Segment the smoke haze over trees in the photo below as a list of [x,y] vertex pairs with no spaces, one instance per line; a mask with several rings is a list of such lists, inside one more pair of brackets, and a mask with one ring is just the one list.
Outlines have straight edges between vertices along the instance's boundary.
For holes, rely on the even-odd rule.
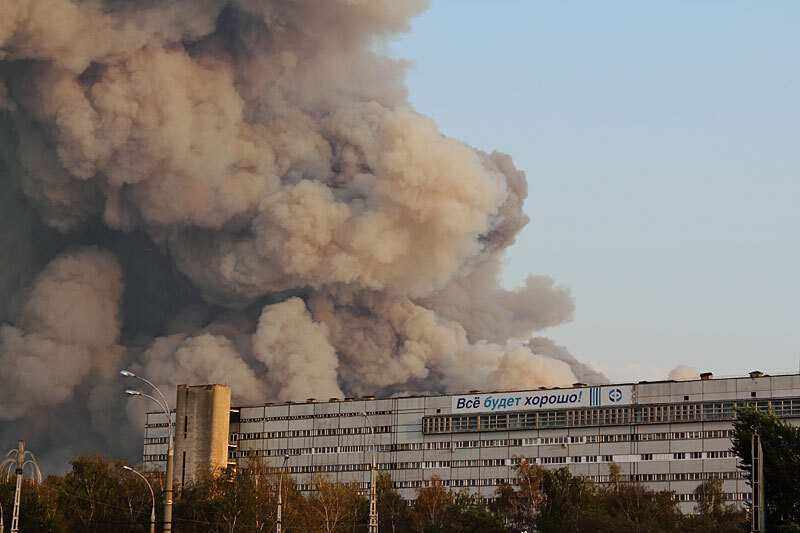
[[236,402],[424,391],[553,386],[606,380],[546,338],[530,335],[572,319],[575,304],[569,290],[545,276],[531,275],[521,288],[506,291],[498,282],[504,251],[529,220],[521,208],[528,193],[526,178],[505,153],[486,153],[441,135],[434,123],[409,107],[404,80],[405,64],[379,53],[385,40],[408,29],[408,20],[426,8],[426,1],[362,0],[239,1],[197,0],[122,2],[117,1],[24,0],[4,4],[0,25],[0,344],[0,434],[8,443],[25,438],[46,466],[66,463],[77,451],[110,450],[128,459],[139,455],[145,402],[124,400],[117,371],[124,366],[149,377],[171,394],[175,384],[217,382],[231,385]]

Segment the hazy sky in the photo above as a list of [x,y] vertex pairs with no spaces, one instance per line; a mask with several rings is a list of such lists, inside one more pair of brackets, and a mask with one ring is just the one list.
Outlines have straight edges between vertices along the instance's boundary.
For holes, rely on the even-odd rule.
[[411,101],[419,111],[435,119],[444,133],[485,150],[497,149],[512,154],[518,167],[527,172],[530,190],[526,209],[532,220],[509,255],[504,284],[515,287],[528,273],[547,274],[571,288],[578,304],[574,322],[545,332],[585,361],[594,363],[615,380],[662,378],[679,363],[721,375],[741,374],[757,368],[767,372],[797,371],[800,358],[800,145],[800,1],[588,1],[434,0],[431,9],[413,22],[413,32],[393,44],[394,54],[414,61],[408,77]]

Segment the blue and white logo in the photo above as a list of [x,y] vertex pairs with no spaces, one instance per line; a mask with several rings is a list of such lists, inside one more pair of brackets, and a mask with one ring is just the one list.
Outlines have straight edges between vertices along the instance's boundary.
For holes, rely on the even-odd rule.
[[616,403],[622,400],[622,395],[623,397],[622,391],[618,388],[614,388],[610,390],[609,391],[608,395],[610,402],[615,403]]
[[590,389],[590,406],[597,406],[601,405],[601,387],[594,387]]

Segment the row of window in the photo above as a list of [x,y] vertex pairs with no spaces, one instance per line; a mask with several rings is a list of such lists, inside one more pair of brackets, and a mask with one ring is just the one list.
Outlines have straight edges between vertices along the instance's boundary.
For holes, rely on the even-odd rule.
[[640,454],[640,459],[644,461],[653,460],[667,460],[702,459],[711,459],[730,458],[736,455],[730,451],[709,451],[707,452],[683,452],[668,454]]
[[[710,438],[730,438],[733,430],[715,430],[700,432],[675,432],[640,434],[623,434],[549,437],[539,437],[520,439],[473,440],[451,441],[431,441],[422,443],[380,444],[375,447],[378,452],[386,453],[415,450],[456,450],[474,448],[505,447],[525,447],[529,446],[607,443],[639,441],[693,439]],[[238,450],[230,452],[230,458],[239,458],[255,456],[311,455],[372,452],[372,445],[349,445],[347,446],[328,446],[303,448]],[[728,452],[706,452],[705,458],[716,458],[729,457]],[[679,455],[686,455],[690,458],[701,458],[702,452],[687,452],[683,454],[674,454],[674,459],[684,458]]]
[[[726,500],[731,502],[736,501],[751,501],[751,493],[741,492],[737,492],[735,493],[724,493]],[[691,493],[685,494],[675,494],[674,499],[680,502],[693,502],[699,500],[698,495]]]
[[743,471],[738,471],[714,472],[698,472],[676,473],[663,473],[637,474],[624,476],[628,481],[649,482],[695,481],[700,481],[710,479],[733,480],[738,480],[745,479],[745,475]]
[[[291,455],[313,455],[332,454],[363,453],[372,451],[372,445],[349,445],[347,446],[336,446],[320,447],[277,449],[270,449],[262,450],[258,449],[246,450],[235,450],[229,452],[229,458],[256,457],[265,457]],[[405,445],[388,445],[376,445],[376,451],[381,452],[392,452],[402,448],[405,450],[412,448],[405,448]],[[421,446],[415,447],[412,449],[422,449],[421,443],[415,443]]]
[[[298,491],[304,492],[308,492],[316,490],[316,485],[313,483],[309,483],[307,484],[297,484],[296,486]],[[370,482],[359,482],[355,484],[360,490],[363,495],[369,490],[370,486]]]
[[[484,447],[501,447],[605,443],[640,441],[724,438],[730,438],[733,430],[715,430],[713,431],[675,432],[572,436],[546,437],[539,437],[520,439],[468,440],[458,441],[435,441],[420,443],[386,444],[377,445],[377,452],[387,452],[418,450],[425,449],[430,450],[459,449]],[[333,446],[311,448],[311,454],[332,453],[343,453],[371,451],[371,446]],[[232,434],[230,441],[258,439],[260,434]],[[144,445],[163,444],[168,444],[168,437],[144,438]],[[385,433],[390,432],[391,426],[380,426],[376,428],[376,433]],[[256,450],[253,455],[283,455],[278,453],[260,453]],[[345,429],[361,429],[359,428],[341,428]]]
[[167,425],[172,425],[165,422],[163,423],[146,423],[145,428],[165,428],[169,426]]
[[[322,473],[364,471],[370,470],[371,463],[353,464],[313,465],[293,466],[288,468],[289,473],[294,474]],[[378,470],[385,471],[414,470],[420,470],[440,468],[451,468],[451,461],[424,461],[420,462],[410,462],[378,463]],[[496,459],[494,460],[486,460],[474,461],[482,466],[510,466],[512,463],[512,459]],[[472,464],[454,464],[457,463],[467,463],[467,461],[453,461],[452,468],[460,467],[477,466]],[[515,464],[520,461],[513,461]]]
[[[710,479],[733,480],[741,480],[745,478],[744,472],[738,471],[712,472],[666,473],[654,474],[625,474],[618,476],[622,482],[664,482],[701,481]],[[454,488],[496,486],[508,483],[514,485],[518,484],[518,479],[514,476],[507,478],[492,478],[400,480],[392,482],[395,489],[430,487],[435,484]],[[369,464],[353,465],[361,468],[335,469],[336,465],[309,467],[295,467],[290,470],[292,474],[305,473],[329,473],[351,471],[369,471]],[[748,501],[751,497],[750,493],[725,493],[726,498],[730,501]],[[608,475],[581,476],[595,483],[609,483],[612,478]],[[682,502],[696,501],[693,493],[673,495],[675,499]],[[303,483],[296,485],[299,491],[312,491],[316,489],[315,483]],[[364,491],[369,490],[369,481],[355,481],[358,488]],[[420,468],[409,462],[408,466],[394,469]],[[392,465],[379,465],[379,469],[384,470]],[[484,502],[487,503],[493,498],[489,498]],[[247,469],[243,467],[242,471],[246,473]]]
[[449,415],[431,416],[423,418],[423,433],[445,433],[571,427],[707,421],[724,420],[731,420],[735,418],[735,407],[747,405],[766,411],[772,410],[778,416],[800,416],[800,398],[751,401],[694,403],[564,410],[529,411],[509,413],[473,415]]
[[470,448],[532,446],[578,444],[595,444],[648,441],[725,438],[732,438],[733,430],[714,430],[712,431],[670,432],[652,433],[633,433],[598,435],[564,436],[550,437],[535,437],[519,439],[503,439],[448,441],[430,441],[424,443],[424,449],[433,450],[452,450]]
[[[239,419],[241,423],[246,423],[270,421],[281,421],[292,420],[313,419],[328,418],[349,417],[364,416],[360,411],[358,412],[321,413],[311,414],[307,414],[287,416],[264,417],[248,418]],[[388,410],[384,410],[380,411],[368,411],[365,413],[369,416],[386,415],[392,414],[392,411]]]
[[[429,487],[435,483],[448,487],[469,487],[496,486],[504,484],[517,484],[517,478],[510,478],[498,478],[478,479],[474,478],[464,479],[444,479],[436,481],[428,479],[418,480],[402,480],[392,482],[396,489]],[[744,478],[742,472],[734,471],[730,472],[702,473],[667,474],[661,474],[659,479],[651,479],[652,474],[627,475],[619,476],[623,482],[681,481],[699,481],[714,478],[726,480],[739,480]],[[749,493],[725,493],[728,500],[738,499],[743,500],[749,499]],[[585,476],[585,478],[596,483],[609,483],[611,479],[607,476]],[[299,490],[314,490],[313,484],[299,484]],[[676,494],[677,501],[696,501],[691,498],[686,498],[684,494]],[[369,489],[368,482],[358,482],[359,486],[363,489]],[[692,492],[687,496],[693,496]]]
[[[239,440],[256,440],[265,439],[288,438],[316,437],[346,435],[371,434],[371,429],[368,425],[361,427],[337,428],[294,430],[285,431],[244,433],[230,433],[230,441],[235,442]],[[374,426],[374,433],[391,433],[391,426]]]
[[[639,441],[712,438],[730,438],[733,430],[714,430],[701,432],[666,432],[662,433],[595,435],[577,436],[542,437],[519,439],[472,440],[452,441],[439,441],[393,444],[380,444],[376,446],[377,451],[384,453],[418,450],[456,450],[473,448],[504,447],[605,443]],[[373,445],[351,445],[319,447],[257,450],[235,450],[228,453],[231,459],[250,457],[267,457],[289,455],[309,455],[359,453],[371,452]],[[704,458],[718,458],[731,457],[730,452],[705,452]],[[688,452],[684,453],[674,454],[674,459],[689,458],[698,458],[702,452]],[[145,444],[167,444],[167,437],[145,438]],[[147,459],[156,455],[145,455],[145,460],[165,460],[163,459]]]
[[[478,480],[471,479],[465,480],[443,480],[439,483],[444,486],[457,488],[462,487],[496,486],[504,484],[511,480],[501,478],[496,479]],[[405,480],[394,482],[394,488],[399,489],[413,489],[431,486],[432,482],[429,480]],[[743,502],[750,501],[752,497],[751,493],[745,492],[734,492],[732,493],[724,493],[727,501],[736,502]],[[683,502],[690,502],[697,501],[697,496],[693,493],[680,493],[673,496],[676,501]],[[304,492],[309,492],[315,490],[315,483],[297,484],[297,490]],[[357,482],[358,488],[363,491],[369,490],[369,482]],[[487,503],[493,499],[489,498],[482,502]]]
[[735,457],[733,453],[729,451],[715,451],[711,452],[697,452],[665,454],[654,454],[650,453],[640,454],[604,455],[572,456],[550,456],[531,458],[530,460],[542,465],[557,464],[571,464],[605,462],[627,463],[632,462],[655,461],[664,461],[694,459],[714,459]]
[[[687,452],[656,454],[649,453],[639,454],[597,455],[571,456],[549,456],[530,458],[529,460],[541,465],[562,464],[601,463],[623,463],[647,461],[663,461],[731,458],[735,456],[732,451],[709,451],[707,452]],[[512,458],[476,459],[425,461],[381,463],[381,470],[475,467],[513,466],[521,462],[519,457]],[[351,463],[338,465],[319,465],[291,467],[291,472],[304,473],[309,468],[308,472],[321,472],[363,470],[367,468],[367,463]],[[238,450],[229,452],[229,459],[265,456],[281,456],[285,453],[264,454],[273,450]],[[309,449],[310,451],[302,455],[318,455],[317,449]],[[301,455],[296,453],[288,453],[295,450],[274,450],[276,452],[285,452],[291,455]],[[355,452],[362,453],[367,450],[360,449]]]
[[[712,430],[705,431],[645,433],[544,437],[536,437],[520,439],[498,439],[478,440],[438,441],[392,444],[377,444],[377,452],[391,452],[417,450],[453,450],[474,448],[536,446],[574,444],[596,444],[627,442],[673,440],[724,438],[730,438],[733,430]],[[372,450],[371,444],[363,446],[335,446],[307,448],[312,455],[330,453],[358,453]],[[251,450],[248,455],[264,456],[284,455],[285,450]],[[247,434],[240,435],[238,440],[246,440],[252,438]],[[149,440],[159,439],[145,439],[147,445]],[[381,428],[390,429],[389,425]],[[246,457],[248,453],[239,456]]]

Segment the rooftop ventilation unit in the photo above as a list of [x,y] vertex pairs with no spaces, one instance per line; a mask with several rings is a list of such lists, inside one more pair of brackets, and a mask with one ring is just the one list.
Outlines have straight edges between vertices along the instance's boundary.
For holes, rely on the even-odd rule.
[[705,372],[700,374],[700,379],[703,380],[712,380],[713,378],[713,373],[709,372]]
[[756,370],[749,372],[750,379],[751,378],[756,378],[764,376],[763,372]]

